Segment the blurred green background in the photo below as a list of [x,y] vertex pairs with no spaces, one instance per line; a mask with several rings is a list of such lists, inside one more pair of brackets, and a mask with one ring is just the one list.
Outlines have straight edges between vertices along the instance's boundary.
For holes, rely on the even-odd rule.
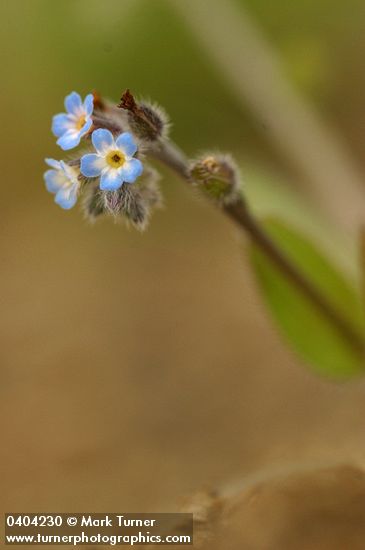
[[[178,498],[204,485],[219,487],[261,469],[308,461],[363,458],[364,452],[364,381],[338,386],[307,372],[279,338],[262,305],[244,255],[244,241],[230,224],[165,170],[162,185],[166,208],[154,215],[150,229],[142,235],[106,221],[89,227],[78,211],[64,212],[55,205],[43,185],[44,158],[61,156],[50,130],[51,115],[63,110],[63,97],[73,89],[84,95],[94,89],[117,102],[125,88],[159,102],[171,116],[173,137],[190,156],[207,149],[232,150],[244,172],[247,193],[257,211],[279,211],[311,227],[354,275],[354,236],[359,223],[363,188],[348,183],[349,201],[344,203],[343,188],[324,192],[278,149],[267,122],[239,95],[175,4],[177,0],[0,0],[0,34],[2,120],[1,281],[2,297],[1,390],[3,466],[2,495],[4,510],[44,511],[169,510],[177,507]],[[206,11],[205,26],[207,30],[213,10],[222,9],[220,30],[229,45],[231,29],[224,15],[227,4],[247,12],[281,67],[282,78],[340,142],[360,181],[365,171],[364,141],[365,131],[365,6],[362,0],[285,1],[272,3],[263,0],[195,1]],[[179,0],[190,11],[194,1]],[[256,65],[256,52],[252,49],[252,65]],[[350,236],[353,249],[346,247]]]

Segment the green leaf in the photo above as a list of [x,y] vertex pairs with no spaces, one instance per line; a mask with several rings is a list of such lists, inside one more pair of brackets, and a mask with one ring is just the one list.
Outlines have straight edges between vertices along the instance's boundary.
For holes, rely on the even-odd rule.
[[[277,268],[253,243],[250,248],[250,258],[261,290],[265,300],[280,328],[298,354],[319,373],[339,379],[344,379],[363,372],[365,367],[364,362],[328,319],[322,315],[313,305]],[[360,298],[356,289],[322,254],[307,238],[281,221],[271,219],[263,222],[264,227],[280,248],[323,295],[360,334],[364,334],[364,314]]]

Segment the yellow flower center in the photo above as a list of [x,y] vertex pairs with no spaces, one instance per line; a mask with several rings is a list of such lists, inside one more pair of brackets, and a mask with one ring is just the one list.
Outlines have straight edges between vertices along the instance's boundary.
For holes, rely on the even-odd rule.
[[82,126],[83,127],[86,122],[86,118],[83,114],[82,116],[80,116],[76,123],[76,126],[77,130],[81,130]]
[[119,150],[117,151],[110,151],[106,157],[106,160],[109,165],[113,168],[118,168],[122,166],[125,162],[125,157]]

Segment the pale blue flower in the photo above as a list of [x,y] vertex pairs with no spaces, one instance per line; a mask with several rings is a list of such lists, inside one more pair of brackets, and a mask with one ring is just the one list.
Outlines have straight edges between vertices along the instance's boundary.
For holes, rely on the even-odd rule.
[[79,145],[81,138],[90,130],[92,123],[91,117],[93,110],[93,94],[88,94],[83,103],[79,94],[74,92],[65,97],[65,106],[67,113],[61,113],[54,116],[52,124],[52,131],[57,138],[58,136],[57,144],[64,150],[69,150]]
[[142,162],[132,156],[137,152],[137,147],[131,134],[126,132],[119,135],[115,140],[111,132],[105,129],[98,129],[92,133],[92,142],[97,154],[86,154],[81,159],[81,173],[87,177],[96,177],[100,176],[100,189],[107,191],[112,191],[121,187],[124,182],[128,183],[132,183],[143,173],[143,167]]
[[45,171],[44,178],[47,190],[51,193],[55,194],[55,202],[64,209],[70,209],[75,205],[80,187],[80,182],[78,178],[80,172],[77,167],[71,167],[63,161],[57,161],[53,159],[45,159],[46,163],[53,169]]

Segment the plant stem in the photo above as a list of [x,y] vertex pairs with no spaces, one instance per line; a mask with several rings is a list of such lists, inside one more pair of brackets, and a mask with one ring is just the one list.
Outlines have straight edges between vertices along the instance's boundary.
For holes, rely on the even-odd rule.
[[[262,251],[301,294],[305,296],[317,311],[328,321],[341,337],[353,350],[356,354],[363,358],[365,349],[365,343],[363,335],[359,333],[323,295],[312,283],[295,265],[271,238],[265,230],[253,216],[242,196],[239,196],[235,202],[221,205],[224,213],[228,216],[248,234],[256,246]],[[172,142],[163,142],[150,151],[151,155],[166,165],[188,183],[194,184],[190,174],[188,160],[182,151]]]
[[[229,94],[244,111],[250,111],[260,124],[264,122],[265,130],[262,134],[262,138],[271,140],[274,148],[288,159],[299,175],[299,181],[306,182],[305,192],[310,193],[323,210],[330,214],[337,224],[353,232],[364,226],[363,187],[363,175],[361,169],[348,154],[340,136],[323,120],[303,94],[298,93],[283,68],[282,60],[258,23],[250,13],[249,3],[230,0],[211,0],[207,3],[195,0],[167,0],[167,4],[177,11],[182,21],[186,22],[197,43],[214,65]],[[350,208],[338,208],[346,201]],[[209,17],[207,13],[206,4],[209,4]]]

